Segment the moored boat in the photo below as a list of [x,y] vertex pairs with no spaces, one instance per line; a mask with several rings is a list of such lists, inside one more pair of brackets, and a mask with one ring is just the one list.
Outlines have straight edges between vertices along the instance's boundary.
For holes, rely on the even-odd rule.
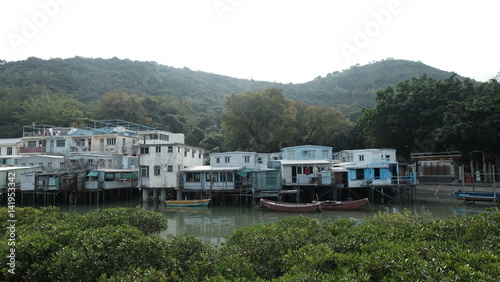
[[208,199],[190,200],[169,200],[165,201],[167,207],[192,207],[207,206],[211,200],[209,197]]
[[275,201],[264,199],[260,199],[260,203],[267,208],[275,211],[290,212],[312,212],[320,210],[319,207],[319,203],[295,203]]
[[319,202],[321,210],[359,210],[369,202],[368,198],[364,198],[362,199],[351,201],[321,201]]
[[460,190],[453,192],[457,199],[467,201],[485,201],[500,202],[500,191],[499,193],[487,192],[463,192]]

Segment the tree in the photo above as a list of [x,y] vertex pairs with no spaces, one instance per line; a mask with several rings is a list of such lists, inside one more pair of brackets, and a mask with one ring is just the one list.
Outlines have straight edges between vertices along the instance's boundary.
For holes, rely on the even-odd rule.
[[146,125],[150,124],[152,120],[148,116],[147,110],[142,104],[143,97],[123,92],[109,92],[100,99],[95,109],[94,113],[95,119],[121,119]]
[[257,92],[247,92],[240,94],[232,94],[226,97],[224,101],[224,106],[221,118],[222,120],[222,128],[225,134],[232,136],[231,149],[236,150],[247,150],[261,152],[266,152],[277,151],[281,142],[290,140],[294,133],[295,128],[291,126],[295,118],[295,109],[285,98],[281,89],[272,88]]
[[356,123],[357,128],[367,140],[367,146],[382,147],[392,147],[401,152],[410,149],[414,152],[434,152],[448,149],[453,140],[442,134],[439,130],[444,124],[444,117],[451,104],[464,100],[471,91],[472,84],[468,81],[461,81],[453,75],[443,81],[430,78],[423,74],[421,77],[401,82],[393,90],[392,86],[377,92],[377,105],[371,109],[364,109]]
[[82,110],[83,104],[72,97],[63,94],[50,92],[45,92],[40,95],[32,96],[23,102],[20,107],[20,111],[13,113],[14,116],[18,123],[25,125],[30,124],[34,122],[54,125],[59,126],[69,126],[80,121],[84,114]]
[[353,123],[343,114],[331,107],[323,106],[316,106],[314,105],[307,108],[304,113],[302,122],[306,130],[305,134],[303,136],[303,142],[306,144],[313,144],[333,146],[337,146],[335,137],[344,136],[353,127]]
[[200,142],[205,139],[205,133],[199,128],[195,126],[193,126],[186,136],[185,139],[186,144],[194,145],[195,146],[199,146]]

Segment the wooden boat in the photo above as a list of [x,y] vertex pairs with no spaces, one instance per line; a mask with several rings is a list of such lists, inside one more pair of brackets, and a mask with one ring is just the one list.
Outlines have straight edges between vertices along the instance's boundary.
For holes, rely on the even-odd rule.
[[323,210],[359,210],[369,202],[368,198],[363,198],[365,199],[361,199],[352,201],[320,201],[320,208]]
[[500,202],[500,191],[499,193],[487,192],[463,192],[460,190],[452,192],[454,193],[457,198],[457,199],[467,201],[483,201]]
[[275,211],[290,212],[310,212],[319,211],[319,203],[294,203],[275,201],[264,199],[260,199],[260,203],[267,208]]
[[167,207],[192,207],[207,206],[211,200],[209,197],[208,199],[190,200],[169,200],[165,201]]

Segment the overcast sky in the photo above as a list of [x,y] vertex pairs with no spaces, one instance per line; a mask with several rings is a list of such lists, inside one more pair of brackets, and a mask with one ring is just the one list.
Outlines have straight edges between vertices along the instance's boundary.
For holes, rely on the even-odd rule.
[[434,1],[420,0],[309,0],[171,0],[118,1],[74,0],[1,0],[0,5],[0,59],[11,61],[23,60],[32,56],[42,58],[69,58],[77,56],[96,58],[117,58],[145,61],[154,61],[164,65],[182,67],[241,78],[271,81],[301,83],[351,66],[389,58],[419,61],[431,66],[482,81],[493,78],[500,70],[500,0],[457,1],[445,0]]

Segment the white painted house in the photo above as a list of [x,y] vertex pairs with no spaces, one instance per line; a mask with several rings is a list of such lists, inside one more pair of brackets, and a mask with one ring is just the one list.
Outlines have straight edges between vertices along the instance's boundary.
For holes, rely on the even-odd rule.
[[214,153],[210,155],[210,165],[193,167],[183,169],[182,185],[183,189],[197,191],[209,191],[232,190],[237,189],[250,191],[271,189],[276,190],[280,189],[279,170],[271,168],[271,160],[279,157],[275,154],[233,151],[231,152]]
[[304,186],[322,184],[325,182],[329,182],[331,178],[330,168],[332,163],[332,147],[312,145],[301,145],[303,146],[286,147],[282,149],[281,172],[283,185],[296,186]]
[[0,158],[4,156],[9,156],[18,155],[20,150],[20,147],[22,147],[22,139],[20,138],[2,138],[4,139],[0,139]]
[[179,141],[184,142],[184,135],[182,134],[156,130],[154,131],[140,132],[138,144],[139,152],[139,187],[150,188],[177,188],[179,185],[179,172],[185,168],[198,166],[202,166],[204,161],[204,151],[200,148],[180,143]]

